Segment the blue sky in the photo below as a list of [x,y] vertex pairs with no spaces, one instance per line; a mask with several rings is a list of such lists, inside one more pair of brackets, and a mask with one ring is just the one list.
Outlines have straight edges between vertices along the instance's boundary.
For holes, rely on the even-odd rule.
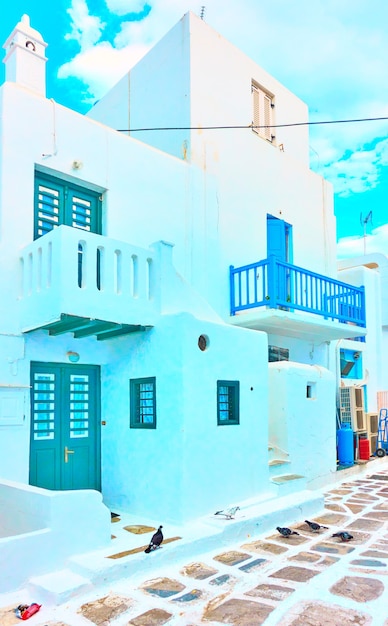
[[[257,0],[244,0],[234,3],[221,0],[126,0],[15,0],[1,8],[0,35],[2,44],[25,12],[30,16],[31,26],[39,31],[47,43],[47,96],[82,113],[86,111],[189,10],[200,15],[201,6],[205,5],[204,19],[223,36],[232,42],[308,104],[311,121],[364,118],[388,116],[388,39],[385,32],[388,19],[388,2],[380,0],[272,0],[268,3]],[[365,245],[367,252],[388,251],[388,121],[312,126],[310,130],[311,168],[333,183],[335,194],[339,257],[362,253]],[[363,222],[371,210],[373,218],[366,223],[366,241],[362,237],[364,230]],[[4,70],[1,66],[0,81],[4,81]]]

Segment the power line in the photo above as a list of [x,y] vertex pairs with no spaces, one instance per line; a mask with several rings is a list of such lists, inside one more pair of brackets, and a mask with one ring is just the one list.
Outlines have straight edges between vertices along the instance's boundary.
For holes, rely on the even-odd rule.
[[204,126],[172,127],[153,127],[145,128],[123,129],[117,129],[117,132],[163,131],[184,130],[210,130],[233,129],[268,129],[305,126],[337,124],[353,123],[377,121],[384,121],[388,120],[387,116],[383,117],[364,118],[352,119],[330,120],[298,122],[285,124],[263,125],[255,125],[251,124],[247,125]]

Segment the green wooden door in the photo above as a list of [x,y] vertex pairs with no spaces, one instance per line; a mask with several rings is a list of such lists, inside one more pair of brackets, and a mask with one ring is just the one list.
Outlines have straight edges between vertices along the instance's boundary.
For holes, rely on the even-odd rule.
[[98,366],[91,366],[45,363],[31,363],[31,427],[30,450],[30,484],[52,490],[83,489],[100,489],[100,379]]

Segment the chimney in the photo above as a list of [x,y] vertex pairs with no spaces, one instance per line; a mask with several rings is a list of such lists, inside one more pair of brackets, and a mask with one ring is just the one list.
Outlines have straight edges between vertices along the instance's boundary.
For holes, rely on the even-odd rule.
[[44,97],[46,96],[46,87],[45,64],[47,60],[45,56],[45,49],[47,45],[38,31],[35,30],[30,27],[30,19],[28,15],[23,15],[20,22],[16,26],[3,46],[6,50],[6,55],[3,61],[6,67],[5,76],[5,80],[16,83]]

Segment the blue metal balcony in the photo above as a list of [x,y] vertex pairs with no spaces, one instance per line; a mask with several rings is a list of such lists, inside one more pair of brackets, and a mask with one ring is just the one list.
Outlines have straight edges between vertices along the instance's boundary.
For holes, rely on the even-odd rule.
[[[359,330],[361,335],[366,334],[365,298],[364,287],[356,287],[279,260],[274,255],[264,260],[237,268],[230,266],[230,313],[232,317],[240,313],[264,308],[273,317],[274,312],[287,312],[287,317],[297,319],[297,315],[305,314],[303,324],[314,323],[313,319],[319,316],[327,329],[335,323],[347,326],[347,330],[335,335],[354,338]],[[242,324],[250,327],[267,329],[264,323]],[[299,326],[303,321],[299,319]]]

